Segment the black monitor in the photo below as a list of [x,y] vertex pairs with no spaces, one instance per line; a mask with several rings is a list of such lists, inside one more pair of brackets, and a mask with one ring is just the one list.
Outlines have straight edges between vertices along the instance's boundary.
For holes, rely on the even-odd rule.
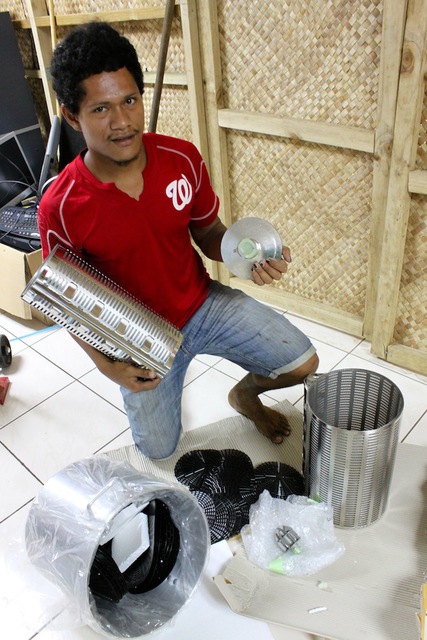
[[37,190],[35,177],[20,143],[18,132],[11,132],[0,137],[0,207],[21,203],[26,198],[36,194]]
[[[45,153],[45,146],[35,109],[32,96],[19,49],[14,27],[9,12],[0,12],[0,155],[0,206],[21,201],[31,186],[38,182]],[[30,195],[34,194],[30,189]]]

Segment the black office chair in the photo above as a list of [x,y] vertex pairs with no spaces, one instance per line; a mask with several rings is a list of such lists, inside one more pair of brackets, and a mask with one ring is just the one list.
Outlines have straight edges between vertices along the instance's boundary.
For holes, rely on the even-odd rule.
[[86,146],[86,144],[82,133],[74,130],[68,122],[62,116],[61,123],[61,129],[59,147],[59,151],[58,170],[60,171],[80,153]]

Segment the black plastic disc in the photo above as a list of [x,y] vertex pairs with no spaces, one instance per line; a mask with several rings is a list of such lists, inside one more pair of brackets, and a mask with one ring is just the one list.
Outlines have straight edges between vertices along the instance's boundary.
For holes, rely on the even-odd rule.
[[248,455],[241,451],[232,449],[221,450],[222,458],[222,464],[218,474],[221,482],[225,489],[225,494],[237,494],[243,498],[247,499],[251,502],[255,498],[254,485],[254,471],[251,459]]
[[203,510],[205,514],[209,528],[212,526],[215,520],[215,503],[211,495],[205,492],[197,490],[192,490],[191,492],[196,498],[200,506]]
[[180,550],[180,537],[179,532],[172,519],[167,505],[162,500],[152,500],[144,511],[148,516],[150,546],[123,574],[125,578],[129,592],[135,594],[139,594],[152,590],[163,582],[173,570]]
[[211,536],[211,544],[226,539],[238,534],[243,526],[249,522],[249,506],[257,499],[256,486],[254,482],[254,470],[250,457],[242,451],[235,449],[229,449],[219,450],[207,449],[191,451],[185,454],[179,459],[175,466],[175,474],[178,480],[189,487],[198,500],[206,515]]
[[213,468],[216,467],[221,460],[221,454],[218,450],[209,449],[205,450],[200,450],[190,451],[183,455],[177,462],[174,469],[175,475],[178,481],[187,486],[192,490],[201,490],[206,477],[210,475]]
[[266,489],[275,498],[280,498],[285,499],[290,495],[303,495],[305,489],[303,476],[297,470],[290,466],[283,463],[275,462],[265,462],[256,467],[254,472],[256,489],[258,496]]
[[212,496],[215,506],[215,518],[213,523],[210,528],[210,533],[211,543],[213,544],[222,540],[226,540],[232,536],[236,522],[236,508],[232,501],[228,498],[222,495],[216,495]]
[[100,596],[116,603],[120,601],[127,591],[127,586],[126,581],[116,563],[111,555],[111,543],[106,545],[99,546],[96,553],[90,572],[89,587],[94,595]]

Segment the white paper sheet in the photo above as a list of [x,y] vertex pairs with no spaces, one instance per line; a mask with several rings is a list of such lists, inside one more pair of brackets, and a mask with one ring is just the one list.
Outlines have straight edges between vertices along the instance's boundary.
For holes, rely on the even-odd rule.
[[222,572],[232,556],[230,548],[226,541],[221,541],[211,546],[210,558],[199,586],[180,612],[162,629],[156,632],[153,636],[157,640],[188,640],[192,638],[203,638],[203,640],[234,640],[243,638],[247,640],[274,640],[267,623],[245,617],[232,612],[228,605],[213,582],[213,576],[217,575]]

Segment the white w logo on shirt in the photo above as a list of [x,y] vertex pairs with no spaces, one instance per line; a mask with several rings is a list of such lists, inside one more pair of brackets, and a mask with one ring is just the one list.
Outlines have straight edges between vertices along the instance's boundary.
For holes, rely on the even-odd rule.
[[192,187],[185,175],[181,173],[182,177],[180,179],[172,181],[166,188],[166,195],[173,200],[172,201],[174,208],[179,211],[183,209],[185,206],[191,202],[193,191]]

